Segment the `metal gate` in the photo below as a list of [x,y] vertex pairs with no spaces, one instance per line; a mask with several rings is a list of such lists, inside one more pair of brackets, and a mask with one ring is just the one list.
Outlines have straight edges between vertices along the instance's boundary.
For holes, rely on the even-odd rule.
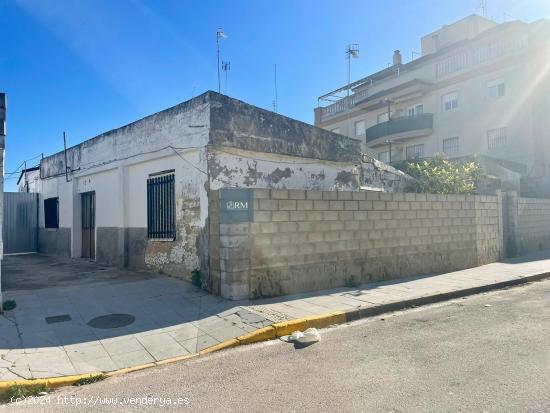
[[37,252],[38,236],[38,194],[34,193],[4,192],[3,219],[3,246],[5,254],[20,253]]

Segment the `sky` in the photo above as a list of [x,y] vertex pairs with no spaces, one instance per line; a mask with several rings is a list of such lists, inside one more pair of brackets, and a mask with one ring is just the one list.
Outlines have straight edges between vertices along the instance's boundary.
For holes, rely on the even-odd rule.
[[[412,52],[420,52],[420,37],[461,18],[479,11],[479,0],[385,0],[270,0],[229,1],[139,0],[0,0],[0,91],[8,94],[8,111],[5,168],[5,191],[16,191],[17,170],[25,159],[28,166],[37,164],[42,153],[48,155],[63,150],[63,130],[67,133],[68,147],[75,144],[182,102],[209,90],[217,90],[216,30],[221,26],[229,37],[221,40],[221,60],[230,62],[227,85],[222,72],[222,93],[272,111],[275,94],[274,73],[277,64],[278,113],[311,123],[318,96],[344,85],[347,81],[346,44],[359,43],[360,57],[352,61],[352,81],[387,67],[395,49],[400,49],[405,63],[410,60]],[[550,0],[487,0],[487,15],[496,21],[519,19],[530,22],[550,15]]]

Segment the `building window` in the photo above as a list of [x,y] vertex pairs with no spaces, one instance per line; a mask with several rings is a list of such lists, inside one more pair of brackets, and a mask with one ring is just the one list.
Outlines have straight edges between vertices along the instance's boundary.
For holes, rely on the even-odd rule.
[[174,173],[172,171],[159,174],[151,175],[147,181],[147,233],[149,239],[175,239],[176,230],[175,223],[175,206]]
[[340,134],[340,129],[338,126],[337,128],[331,129],[331,132],[335,133]]
[[355,122],[355,135],[357,136],[361,136],[365,135],[365,122],[366,121],[363,120]]
[[507,130],[506,126],[501,128],[493,129],[487,131],[488,149],[494,149],[498,148],[505,147],[507,143]]
[[443,140],[443,152],[448,156],[454,156],[458,155],[459,149],[459,137],[452,137]]
[[389,151],[383,151],[378,153],[378,159],[383,162],[385,163],[389,163],[390,162],[389,155]]
[[424,144],[417,144],[419,145],[414,145],[406,147],[406,159],[409,160],[416,160],[421,159],[424,155]]
[[53,198],[49,198],[44,200],[44,212],[45,228],[55,229],[59,228],[59,200],[58,196]]
[[487,97],[491,99],[494,99],[505,96],[505,83],[499,80],[495,80],[487,83]]
[[411,117],[417,116],[423,114],[423,104],[419,104],[411,106],[408,109],[408,116]]
[[458,109],[458,94],[457,92],[453,92],[442,96],[442,101],[443,111],[451,111],[457,109]]

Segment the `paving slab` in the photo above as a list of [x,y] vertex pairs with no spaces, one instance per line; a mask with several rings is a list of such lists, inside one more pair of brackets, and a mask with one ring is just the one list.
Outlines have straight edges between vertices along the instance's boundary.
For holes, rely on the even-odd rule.
[[[0,381],[37,378],[111,371],[194,353],[277,322],[340,311],[374,310],[420,298],[427,299],[443,294],[489,288],[495,284],[518,281],[530,276],[539,276],[550,272],[550,251],[542,251],[531,255],[474,268],[442,274],[414,277],[360,285],[355,288],[341,288],[249,301],[230,301],[211,295],[182,280],[148,273],[137,273],[132,277],[131,272],[99,266],[94,264],[34,256],[16,258],[25,272],[23,279],[17,279],[16,274],[9,275],[9,270],[17,267],[11,257],[6,258],[10,289],[6,293],[6,299],[15,299],[18,307],[0,316]],[[130,325],[114,328],[94,328],[88,324],[94,318],[111,314],[129,314],[135,319]],[[47,266],[48,281],[58,281],[58,286],[47,286],[43,281],[35,280],[28,274],[42,274],[42,266]],[[47,322],[46,317],[55,317],[54,322]],[[22,289],[27,281],[29,290]]]

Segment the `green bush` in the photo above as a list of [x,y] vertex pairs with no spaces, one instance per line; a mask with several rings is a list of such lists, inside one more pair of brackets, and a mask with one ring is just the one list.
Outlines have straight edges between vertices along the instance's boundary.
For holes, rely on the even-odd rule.
[[37,384],[28,386],[20,385],[16,385],[10,386],[6,392],[3,397],[4,401],[12,401],[32,396],[36,396],[41,393],[48,392],[48,387],[44,384]]
[[8,311],[12,310],[16,308],[16,301],[14,300],[7,300],[3,302],[2,307],[4,311]]
[[409,162],[403,165],[402,170],[415,179],[408,181],[405,187],[405,192],[448,194],[471,194],[476,192],[476,184],[482,173],[481,166],[475,161],[450,161],[440,156],[431,159],[415,163]]
[[193,285],[198,286],[196,287],[202,288],[202,280],[201,273],[200,269],[194,269],[191,274],[192,274],[191,280]]

